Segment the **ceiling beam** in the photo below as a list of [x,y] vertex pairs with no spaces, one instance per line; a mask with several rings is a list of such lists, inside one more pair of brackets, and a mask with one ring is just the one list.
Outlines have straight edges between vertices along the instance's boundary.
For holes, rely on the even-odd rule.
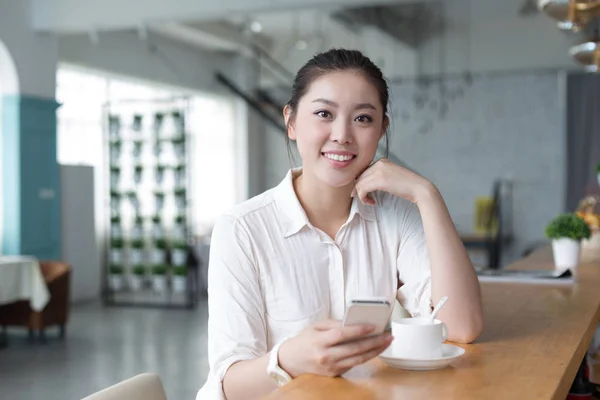
[[76,33],[96,31],[128,29],[160,23],[179,22],[195,22],[221,19],[235,14],[248,15],[265,12],[312,8],[332,8],[362,6],[372,4],[388,4],[406,2],[414,2],[414,0],[253,0],[180,0],[176,1],[154,0],[33,0],[32,12],[33,28],[38,31],[61,33]]

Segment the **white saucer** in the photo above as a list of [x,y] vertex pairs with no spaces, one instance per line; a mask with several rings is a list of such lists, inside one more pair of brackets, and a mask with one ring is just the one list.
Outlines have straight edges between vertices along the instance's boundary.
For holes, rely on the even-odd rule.
[[424,371],[427,370],[433,370],[445,368],[452,362],[464,355],[465,351],[463,348],[448,344],[442,344],[442,352],[443,354],[441,358],[420,360],[422,359],[411,359],[394,356],[392,345],[378,356],[382,361],[391,367],[400,369]]

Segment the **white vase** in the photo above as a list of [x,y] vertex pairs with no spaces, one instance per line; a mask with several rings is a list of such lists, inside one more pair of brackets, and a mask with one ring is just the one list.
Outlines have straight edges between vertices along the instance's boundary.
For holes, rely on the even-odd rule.
[[158,224],[154,224],[152,228],[152,237],[155,239],[161,239],[163,236],[163,231],[162,226]]
[[122,230],[120,225],[113,225],[115,224],[111,225],[111,237],[118,238],[120,238],[122,235]]
[[165,261],[165,251],[162,249],[158,249],[156,248],[152,250],[151,257],[151,264],[157,265],[158,264],[163,264]]
[[182,266],[186,265],[187,257],[187,253],[186,249],[174,249],[172,255],[172,264],[175,266]]
[[173,282],[172,280],[173,286],[173,292],[178,293],[182,293],[186,291],[187,280],[187,276],[181,276],[177,275],[173,277]]
[[129,281],[129,285],[132,290],[141,290],[142,286],[143,278],[143,276],[133,274],[135,275],[131,275]]
[[135,265],[142,264],[142,251],[143,250],[135,248],[137,249],[131,249],[130,251],[129,258],[129,262],[131,265]]
[[597,180],[599,187],[600,185],[600,172],[598,173],[597,174]]
[[111,249],[110,254],[110,260],[112,264],[121,264],[122,262],[122,249],[118,249],[114,248],[116,249]]
[[176,239],[182,240],[185,239],[185,228],[183,224],[177,224],[174,226],[173,233],[173,237]]
[[109,277],[109,285],[110,289],[114,291],[118,291],[122,289],[123,283],[123,278],[122,274],[110,274]]
[[563,270],[575,268],[578,265],[580,256],[580,241],[575,240],[568,238],[562,238],[552,240],[553,255],[555,266],[557,270]]
[[132,234],[131,235],[132,239],[137,240],[141,239],[143,235],[143,229],[141,225],[135,225],[132,230]]
[[154,290],[160,292],[164,292],[166,289],[166,276],[164,275],[153,275],[152,277],[152,281]]

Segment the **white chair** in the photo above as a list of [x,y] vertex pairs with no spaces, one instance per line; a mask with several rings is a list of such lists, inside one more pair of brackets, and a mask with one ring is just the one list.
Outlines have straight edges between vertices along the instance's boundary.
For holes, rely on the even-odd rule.
[[144,373],[121,382],[82,399],[83,400],[167,400],[165,392],[161,381],[158,375],[151,373]]

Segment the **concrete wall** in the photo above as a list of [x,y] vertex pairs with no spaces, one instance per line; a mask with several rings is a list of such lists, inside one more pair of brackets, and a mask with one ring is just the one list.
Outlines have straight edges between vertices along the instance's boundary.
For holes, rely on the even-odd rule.
[[[503,261],[507,262],[519,256],[528,245],[544,239],[543,229],[546,223],[564,208],[564,176],[566,165],[563,94],[560,74],[556,72],[531,72],[475,75],[471,85],[465,85],[461,76],[450,77],[446,83],[449,92],[454,93],[454,99],[448,102],[447,115],[442,119],[431,103],[439,103],[439,88],[435,83],[423,90],[412,79],[402,83],[392,83],[392,126],[390,134],[391,150],[412,168],[434,182],[442,192],[457,227],[461,232],[472,232],[475,200],[477,196],[491,195],[493,181],[499,177],[513,181],[513,219],[515,244]],[[267,129],[266,174],[268,187],[276,185],[283,177],[289,167],[283,135],[272,129]],[[416,103],[417,98],[426,99],[425,106],[419,107]]]

